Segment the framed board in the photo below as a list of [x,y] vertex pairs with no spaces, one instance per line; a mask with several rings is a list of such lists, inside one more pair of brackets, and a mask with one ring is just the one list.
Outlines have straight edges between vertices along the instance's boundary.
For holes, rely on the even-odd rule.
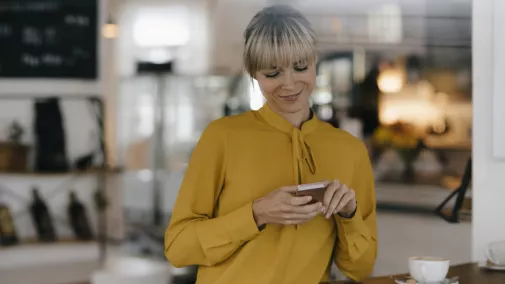
[[98,64],[98,0],[0,0],[0,78],[59,78],[96,79]]

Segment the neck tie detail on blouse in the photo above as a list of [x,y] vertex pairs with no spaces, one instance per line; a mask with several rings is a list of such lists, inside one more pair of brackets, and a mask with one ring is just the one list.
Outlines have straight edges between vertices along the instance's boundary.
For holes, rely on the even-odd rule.
[[303,168],[305,164],[311,173],[315,174],[317,170],[316,162],[311,150],[310,146],[305,142],[303,135],[299,129],[293,128],[291,137],[292,141],[292,152],[294,176],[297,180],[298,183],[303,183]]
[[299,184],[304,182],[303,179],[304,167],[307,167],[311,174],[316,174],[317,168],[316,161],[310,146],[305,140],[306,137],[318,127],[321,123],[315,115],[314,115],[307,121],[303,123],[301,129],[296,128],[283,117],[273,111],[267,103],[259,110],[259,113],[265,120],[269,124],[290,136],[291,140],[294,182]]

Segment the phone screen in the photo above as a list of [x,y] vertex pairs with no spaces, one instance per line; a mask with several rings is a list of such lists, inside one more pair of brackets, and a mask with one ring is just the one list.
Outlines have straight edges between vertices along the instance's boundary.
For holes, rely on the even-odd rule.
[[298,191],[303,191],[308,190],[319,189],[326,188],[326,185],[324,183],[318,182],[319,183],[314,183],[298,185]]

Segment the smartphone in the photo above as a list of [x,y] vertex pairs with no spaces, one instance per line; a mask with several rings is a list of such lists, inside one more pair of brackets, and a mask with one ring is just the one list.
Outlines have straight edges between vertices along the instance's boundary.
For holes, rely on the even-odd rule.
[[307,190],[320,189],[326,188],[326,185],[323,183],[320,182],[316,183],[304,184],[298,185],[298,191],[303,191]]
[[311,204],[319,202],[323,202],[326,189],[327,185],[323,183],[319,182],[317,183],[304,184],[298,185],[298,189],[296,193],[296,196],[312,196],[312,200],[308,203]]

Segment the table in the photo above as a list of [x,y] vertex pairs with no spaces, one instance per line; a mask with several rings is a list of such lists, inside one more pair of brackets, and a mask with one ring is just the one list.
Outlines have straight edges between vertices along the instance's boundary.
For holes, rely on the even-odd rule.
[[[459,276],[459,284],[505,284],[505,271],[491,271],[479,268],[476,263],[468,263],[466,264],[452,266],[449,271],[448,276],[449,277]],[[394,275],[390,276],[372,278],[359,283],[366,284],[393,284],[395,283],[394,279],[406,275]],[[332,282],[320,283],[323,284],[343,284],[354,283],[347,281],[338,281],[336,282]]]

